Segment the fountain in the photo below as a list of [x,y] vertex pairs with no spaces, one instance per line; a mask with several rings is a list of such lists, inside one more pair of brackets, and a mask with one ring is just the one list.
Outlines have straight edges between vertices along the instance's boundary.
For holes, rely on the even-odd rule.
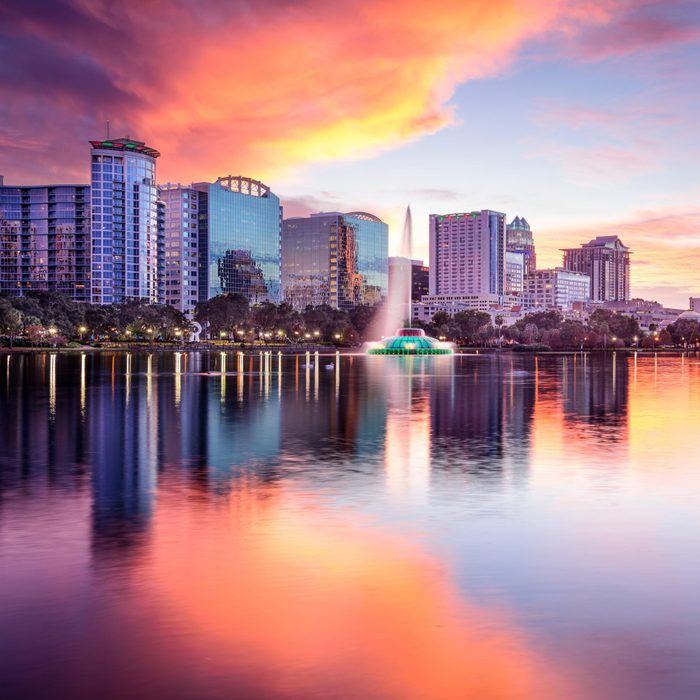
[[[386,333],[397,328],[394,335],[369,344],[366,354],[375,355],[442,355],[453,354],[452,345],[427,336],[422,328],[412,328],[412,219],[410,206],[407,208],[399,257],[394,259],[394,268],[386,306],[386,312],[382,326]],[[401,327],[406,319],[408,320],[408,327]]]

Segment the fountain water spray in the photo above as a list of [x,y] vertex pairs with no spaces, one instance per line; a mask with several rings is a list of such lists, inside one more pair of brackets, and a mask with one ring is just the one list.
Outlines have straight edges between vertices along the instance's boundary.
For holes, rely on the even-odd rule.
[[[400,256],[394,259],[388,298],[380,327],[383,332],[381,341],[370,343],[366,353],[374,355],[432,355],[453,353],[451,345],[426,336],[424,330],[412,328],[412,218],[410,206],[407,206],[400,249]],[[384,338],[385,334],[391,337]]]

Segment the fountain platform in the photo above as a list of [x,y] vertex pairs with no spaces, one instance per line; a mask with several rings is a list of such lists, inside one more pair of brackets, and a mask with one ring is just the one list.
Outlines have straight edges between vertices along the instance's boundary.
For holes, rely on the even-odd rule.
[[453,355],[453,350],[451,345],[426,335],[424,329],[408,328],[397,329],[395,335],[372,344],[367,350],[367,354],[372,355]]

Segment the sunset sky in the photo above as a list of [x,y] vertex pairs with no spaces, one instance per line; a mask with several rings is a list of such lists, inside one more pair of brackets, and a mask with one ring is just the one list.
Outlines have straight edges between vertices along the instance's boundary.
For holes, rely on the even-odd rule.
[[617,233],[634,251],[632,293],[686,309],[689,294],[700,295],[700,2],[649,0],[292,0],[220,1],[0,0],[0,171],[8,184],[88,181],[88,139],[102,138],[109,118],[112,136],[131,135],[160,150],[159,181],[193,182],[236,173],[262,179],[284,199],[286,215],[322,210],[368,209],[390,222],[391,248],[396,249],[405,206],[412,205],[417,257],[427,257],[427,214],[490,208],[526,217],[535,231],[539,266],[560,264],[559,247],[579,244],[599,234]]

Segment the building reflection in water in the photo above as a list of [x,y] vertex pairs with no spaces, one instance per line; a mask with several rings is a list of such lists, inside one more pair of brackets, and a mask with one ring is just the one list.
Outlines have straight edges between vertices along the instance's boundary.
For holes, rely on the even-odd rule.
[[[86,589],[95,595],[92,621],[66,642],[58,625],[31,647],[32,661],[60,658],[65,642],[67,659],[91,658],[92,687],[81,696],[84,668],[76,668],[72,697],[94,697],[107,685],[127,697],[132,677],[149,697],[181,697],[195,688],[216,697],[223,688],[246,688],[250,698],[344,696],[395,698],[432,697],[601,697],[573,686],[563,659],[551,662],[503,609],[481,600],[478,607],[455,585],[449,562],[413,543],[388,516],[377,525],[376,508],[404,502],[427,519],[444,517],[431,497],[441,488],[463,515],[471,503],[460,499],[470,485],[477,500],[527,479],[518,512],[461,521],[465,531],[495,534],[487,528],[497,516],[517,529],[527,504],[538,516],[554,495],[568,494],[572,501],[559,507],[570,519],[570,529],[597,557],[608,543],[636,563],[627,534],[617,542],[611,526],[598,541],[585,535],[596,525],[576,489],[556,492],[552,485],[576,467],[576,485],[592,478],[613,478],[618,465],[658,463],[670,447],[653,442],[661,401],[682,429],[699,409],[697,364],[647,358],[640,362],[618,355],[482,356],[443,358],[344,358],[330,359],[185,352],[174,353],[18,354],[0,358],[0,535],[22,503],[79,500],[88,533],[72,529],[85,538],[93,569],[68,573],[54,595],[69,597],[85,617],[92,608],[82,600]],[[517,588],[516,602],[538,593],[532,560],[487,571]],[[25,540],[14,561],[16,579],[35,577],[36,543]],[[91,576],[103,583],[127,567],[119,598],[102,607]],[[570,594],[576,583],[559,567],[549,583],[552,596]],[[535,515],[521,526],[538,528],[538,540],[558,550]],[[109,644],[101,623],[109,619]],[[517,558],[505,545],[501,556]],[[438,527],[455,527],[448,517]]]

